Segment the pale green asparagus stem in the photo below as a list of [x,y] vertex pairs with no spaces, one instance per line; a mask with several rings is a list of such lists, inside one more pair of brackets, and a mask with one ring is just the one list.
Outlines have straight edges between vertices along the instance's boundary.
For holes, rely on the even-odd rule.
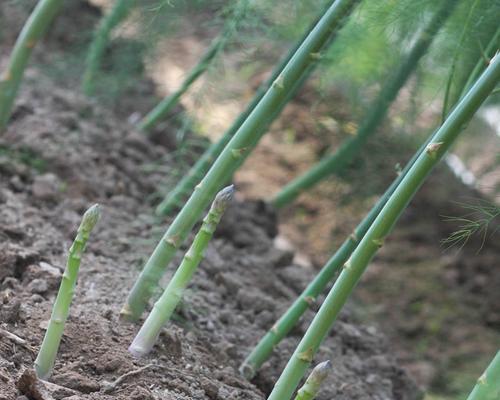
[[498,351],[496,355],[489,365],[485,371],[478,380],[475,386],[470,394],[466,400],[496,400],[500,399],[500,351]]
[[500,79],[500,56],[497,55],[475,84],[458,104],[434,135],[425,152],[420,155],[391,196],[352,255],[346,263],[343,270],[336,281],[287,364],[267,400],[289,400],[311,362],[321,343],[331,328],[341,310],[375,253],[383,244],[386,237],[391,231],[401,214],[434,167],[440,160],[462,131],[464,127],[495,88]]
[[17,40],[11,55],[6,69],[0,77],[0,132],[3,131],[10,117],[13,105],[24,74],[25,69],[34,47],[44,34],[52,22],[60,8],[63,0],[39,0],[39,1],[24,26]]
[[76,238],[70,248],[67,263],[53,308],[50,320],[39,352],[34,364],[36,372],[39,378],[46,379],[50,377],[64,329],[65,322],[68,316],[71,303],[77,279],[81,258],[90,234],[98,220],[100,212],[97,204],[87,210],[78,229]]
[[217,226],[234,193],[234,186],[232,185],[225,188],[218,193],[208,213],[204,219],[201,227],[188,251],[186,253],[181,264],[170,281],[162,295],[155,304],[150,314],[142,326],[139,332],[128,349],[134,356],[138,357],[146,355],[153,347],[157,339],[161,329],[170,318],[176,307],[182,298],[183,293],[202,259],[205,250],[214,233]]
[[298,391],[295,400],[314,400],[318,393],[322,384],[327,377],[333,367],[329,360],[324,362],[317,365],[313,370],[302,387]]

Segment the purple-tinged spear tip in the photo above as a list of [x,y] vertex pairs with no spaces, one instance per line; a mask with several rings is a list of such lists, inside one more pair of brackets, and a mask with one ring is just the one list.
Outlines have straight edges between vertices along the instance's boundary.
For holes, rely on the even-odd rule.
[[235,192],[235,188],[233,184],[224,188],[220,191],[217,194],[214,200],[212,207],[220,212],[224,212],[226,208],[232,199]]
[[93,229],[97,222],[100,216],[100,208],[99,204],[95,204],[89,208],[84,214],[82,218],[82,223],[81,221],[80,229],[90,232]]

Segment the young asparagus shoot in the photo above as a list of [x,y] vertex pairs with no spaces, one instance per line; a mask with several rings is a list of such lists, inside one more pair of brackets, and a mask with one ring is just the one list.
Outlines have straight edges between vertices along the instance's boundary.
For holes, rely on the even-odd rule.
[[122,21],[126,19],[135,4],[136,0],[116,0],[111,9],[105,16],[103,16],[94,34],[86,59],[86,65],[83,77],[82,88],[84,93],[89,96],[93,94],[94,90],[95,77],[100,67],[101,61],[102,58],[109,40],[110,35],[114,28],[119,25]]
[[321,386],[326,379],[328,375],[332,369],[332,363],[328,360],[317,365],[313,370],[302,387],[298,391],[295,400],[314,400],[319,392]]
[[13,105],[18,91],[21,84],[25,69],[31,56],[32,51],[36,44],[43,36],[57,14],[63,1],[61,0],[39,0],[17,39],[6,68],[0,76],[0,132],[4,130],[10,117]]
[[290,400],[293,393],[311,362],[321,343],[327,334],[345,303],[374,255],[381,246],[406,207],[432,170],[462,131],[465,126],[494,89],[500,80],[500,56],[496,55],[491,61],[489,66],[455,108],[436,132],[426,150],[422,152],[402,181],[391,196],[345,265],[342,271],[313,320],[275,385],[267,400]]
[[151,111],[139,122],[139,129],[146,132],[151,130],[156,124],[166,117],[173,108],[177,105],[181,98],[198,78],[207,71],[214,60],[221,52],[238,28],[239,24],[244,18],[248,8],[249,0],[239,0],[234,7],[233,14],[225,25],[221,33],[212,42],[197,64],[192,68],[177,91],[166,97]]
[[472,391],[466,400],[496,400],[500,399],[500,351],[498,351],[496,355],[480,378],[478,379],[476,384]]
[[[307,37],[313,30],[320,18],[320,15],[311,26],[289,51],[279,64],[274,68],[269,77],[264,83],[260,85],[253,98],[246,108],[226,131],[219,140],[211,145],[191,168],[185,176],[179,181],[174,189],[168,193],[162,202],[157,206],[156,213],[159,216],[168,215],[176,209],[181,207],[186,198],[191,194],[194,188],[208,171],[213,163],[221,153],[229,142],[258,104],[267,91],[276,80]],[[268,125],[280,114],[280,109],[285,107],[289,99],[285,99],[273,116],[271,116],[267,125],[262,125],[259,135],[263,135],[267,130]],[[301,80],[304,82],[318,63],[314,63],[310,68],[308,72],[303,73]],[[292,90],[288,97],[291,98],[298,89],[302,86],[302,82],[297,82],[296,88]],[[350,13],[347,9],[345,17]],[[329,42],[333,41],[334,36],[332,36]],[[324,48],[330,44],[325,43]],[[341,27],[340,22],[337,30]],[[346,17],[341,21],[346,21]]]
[[95,204],[85,212],[73,243],[69,250],[66,268],[64,272],[60,286],[53,308],[50,320],[39,352],[34,364],[37,375],[40,379],[46,379],[50,377],[55,361],[61,339],[63,334],[65,323],[69,314],[70,307],[77,280],[82,255],[91,232],[99,219],[100,212],[99,205]]
[[146,355],[153,347],[157,339],[161,329],[170,318],[176,307],[181,299],[186,288],[203,257],[204,252],[210,241],[220,220],[231,200],[234,193],[234,186],[232,185],[220,191],[215,198],[209,211],[204,219],[201,227],[188,251],[186,253],[180,265],[162,295],[155,304],[150,314],[142,326],[129,348],[130,353],[137,357]]
[[302,76],[316,61],[318,57],[311,57],[311,53],[317,55],[341,23],[346,14],[350,11],[357,0],[336,0],[327,10],[303,43],[257,105],[226,146],[202,180],[196,187],[191,196],[172,223],[147,262],[129,295],[121,313],[122,317],[131,320],[137,320],[142,314],[152,294],[156,289],[158,282],[175,253],[177,249],[184,241],[204,209],[219,189],[222,182],[226,182],[250,153],[264,133],[260,126],[267,124],[269,120],[283,104]]
[[433,41],[458,2],[454,0],[446,0],[433,16],[426,26],[418,36],[413,46],[394,72],[390,74],[382,89],[373,103],[354,137],[345,140],[337,150],[331,154],[326,156],[302,175],[289,182],[272,200],[272,204],[277,208],[281,208],[289,204],[304,191],[312,187],[329,175],[340,172],[362,149],[368,138],[372,136],[385,118],[392,102],[396,99],[399,92],[417,67],[421,59],[426,53]]

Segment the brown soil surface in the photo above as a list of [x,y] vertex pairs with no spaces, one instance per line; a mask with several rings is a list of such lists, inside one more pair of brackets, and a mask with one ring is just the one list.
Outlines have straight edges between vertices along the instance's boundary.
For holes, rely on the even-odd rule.
[[[264,399],[306,326],[311,314],[282,345],[253,383],[247,382],[238,375],[237,368],[251,347],[302,288],[313,272],[290,263],[294,254],[274,248],[273,241],[277,231],[275,215],[261,202],[236,202],[226,216],[178,312],[175,322],[169,323],[151,355],[143,360],[133,359],[126,350],[138,327],[117,321],[118,311],[144,260],[151,251],[165,223],[158,224],[151,218],[152,208],[147,199],[161,179],[161,171],[145,172],[150,163],[162,157],[166,150],[149,142],[95,104],[69,91],[55,88],[52,83],[32,70],[13,113],[12,122],[1,140],[0,187],[0,229],[1,313],[2,329],[16,335],[26,342],[22,345],[2,336],[0,350],[0,398],[22,399],[15,385],[23,370],[31,367],[43,334],[65,262],[66,253],[84,208],[95,202],[102,204],[102,217],[83,258],[78,286],[51,382],[57,385],[47,387],[56,399]],[[372,326],[354,325],[346,310],[322,347],[315,361],[331,358],[337,367],[319,399],[414,399],[420,396],[409,378],[393,361],[383,335]],[[108,385],[120,376],[150,364],[148,368],[128,377],[110,392]],[[40,398],[40,392],[30,388],[27,398]]]

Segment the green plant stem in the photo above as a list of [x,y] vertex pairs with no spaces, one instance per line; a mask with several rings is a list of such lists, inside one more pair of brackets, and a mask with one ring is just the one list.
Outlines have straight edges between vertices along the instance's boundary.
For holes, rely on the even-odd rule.
[[151,111],[140,121],[138,125],[139,129],[146,132],[151,130],[156,124],[166,117],[171,110],[177,105],[180,99],[200,76],[206,72],[216,57],[222,50],[234,34],[240,23],[244,18],[248,8],[248,0],[239,0],[234,10],[233,15],[223,29],[220,35],[214,39],[200,60],[190,71],[178,90],[166,97]]
[[248,379],[252,379],[265,361],[270,357],[274,349],[289,333],[296,325],[302,316],[316,301],[318,296],[322,293],[351,255],[374,221],[392,194],[406,175],[414,163],[430,142],[431,135],[415,154],[405,167],[365,217],[343,243],[299,296],[265,335],[261,339],[244,361],[240,368],[240,373]]
[[36,44],[43,36],[52,22],[60,8],[63,0],[39,0],[31,15],[24,25],[15,45],[6,68],[0,78],[0,132],[4,130],[10,117],[15,99],[23,78],[24,72],[31,55],[32,51]]
[[37,376],[42,379],[46,379],[50,377],[53,368],[64,329],[65,323],[68,316],[77,280],[82,255],[91,232],[98,220],[100,213],[97,203],[85,212],[73,243],[69,250],[66,268],[64,272],[57,296],[53,307],[51,317],[41,347],[34,364]]
[[496,355],[481,377],[478,380],[475,386],[470,394],[466,400],[496,400],[500,399],[500,351],[498,351]]
[[82,82],[82,88],[84,93],[89,96],[93,94],[95,89],[95,79],[101,63],[102,58],[109,40],[110,35],[113,29],[126,19],[135,4],[135,0],[116,0],[111,9],[107,14],[103,16],[97,28],[94,32],[94,36],[89,48],[86,59],[86,64]]
[[302,387],[298,391],[295,400],[314,400],[318,394],[322,384],[324,382],[332,368],[332,365],[330,361],[325,361],[325,362],[318,364],[313,370]]
[[182,206],[183,202],[192,192],[194,188],[201,180],[216,159],[260,101],[272,84],[278,77],[295,53],[300,47],[319,20],[319,17],[299,40],[296,44],[273,70],[269,78],[262,84],[258,88],[251,101],[245,109],[225,132],[222,137],[210,146],[177,184],[173,190],[169,192],[160,204],[156,207],[156,214],[160,216],[167,215],[176,209]]
[[317,58],[317,51],[322,48],[345,14],[346,9],[350,9],[355,2],[354,0],[337,0],[327,11],[287,65],[221,153],[203,179],[196,187],[191,196],[172,223],[149,259],[131,291],[121,313],[125,319],[136,320],[140,317],[166,268],[180,245],[185,239],[202,212],[221,185],[236,169],[243,159],[249,154],[252,144],[260,140],[256,133],[261,125],[268,123],[269,118],[286,98],[294,84]]
[[267,400],[289,400],[311,362],[321,343],[333,324],[346,301],[375,253],[383,244],[386,237],[391,231],[401,214],[434,167],[443,156],[481,105],[493,90],[500,79],[500,57],[496,56],[475,84],[458,104],[434,135],[432,141],[418,158],[389,199],[345,265],[339,276],[286,366]]
[[376,99],[369,108],[369,112],[358,129],[355,136],[344,141],[334,153],[325,157],[309,170],[286,185],[271,201],[276,208],[281,208],[291,203],[299,194],[315,185],[327,176],[339,172],[360,151],[369,137],[375,133],[379,125],[384,119],[391,104],[396,98],[399,92],[418,65],[419,60],[424,56],[437,33],[451,13],[458,2],[457,0],[447,0],[437,12],[422,31],[411,50],[394,73],[390,75]]
[[191,246],[185,255],[182,262],[169,283],[162,295],[155,304],[150,314],[142,326],[129,348],[130,353],[137,357],[143,356],[150,352],[156,341],[162,328],[170,318],[176,307],[182,298],[184,292],[199,264],[220,220],[233,196],[234,190],[234,186],[232,185],[227,187],[218,193],[208,213],[204,219],[202,225]]

